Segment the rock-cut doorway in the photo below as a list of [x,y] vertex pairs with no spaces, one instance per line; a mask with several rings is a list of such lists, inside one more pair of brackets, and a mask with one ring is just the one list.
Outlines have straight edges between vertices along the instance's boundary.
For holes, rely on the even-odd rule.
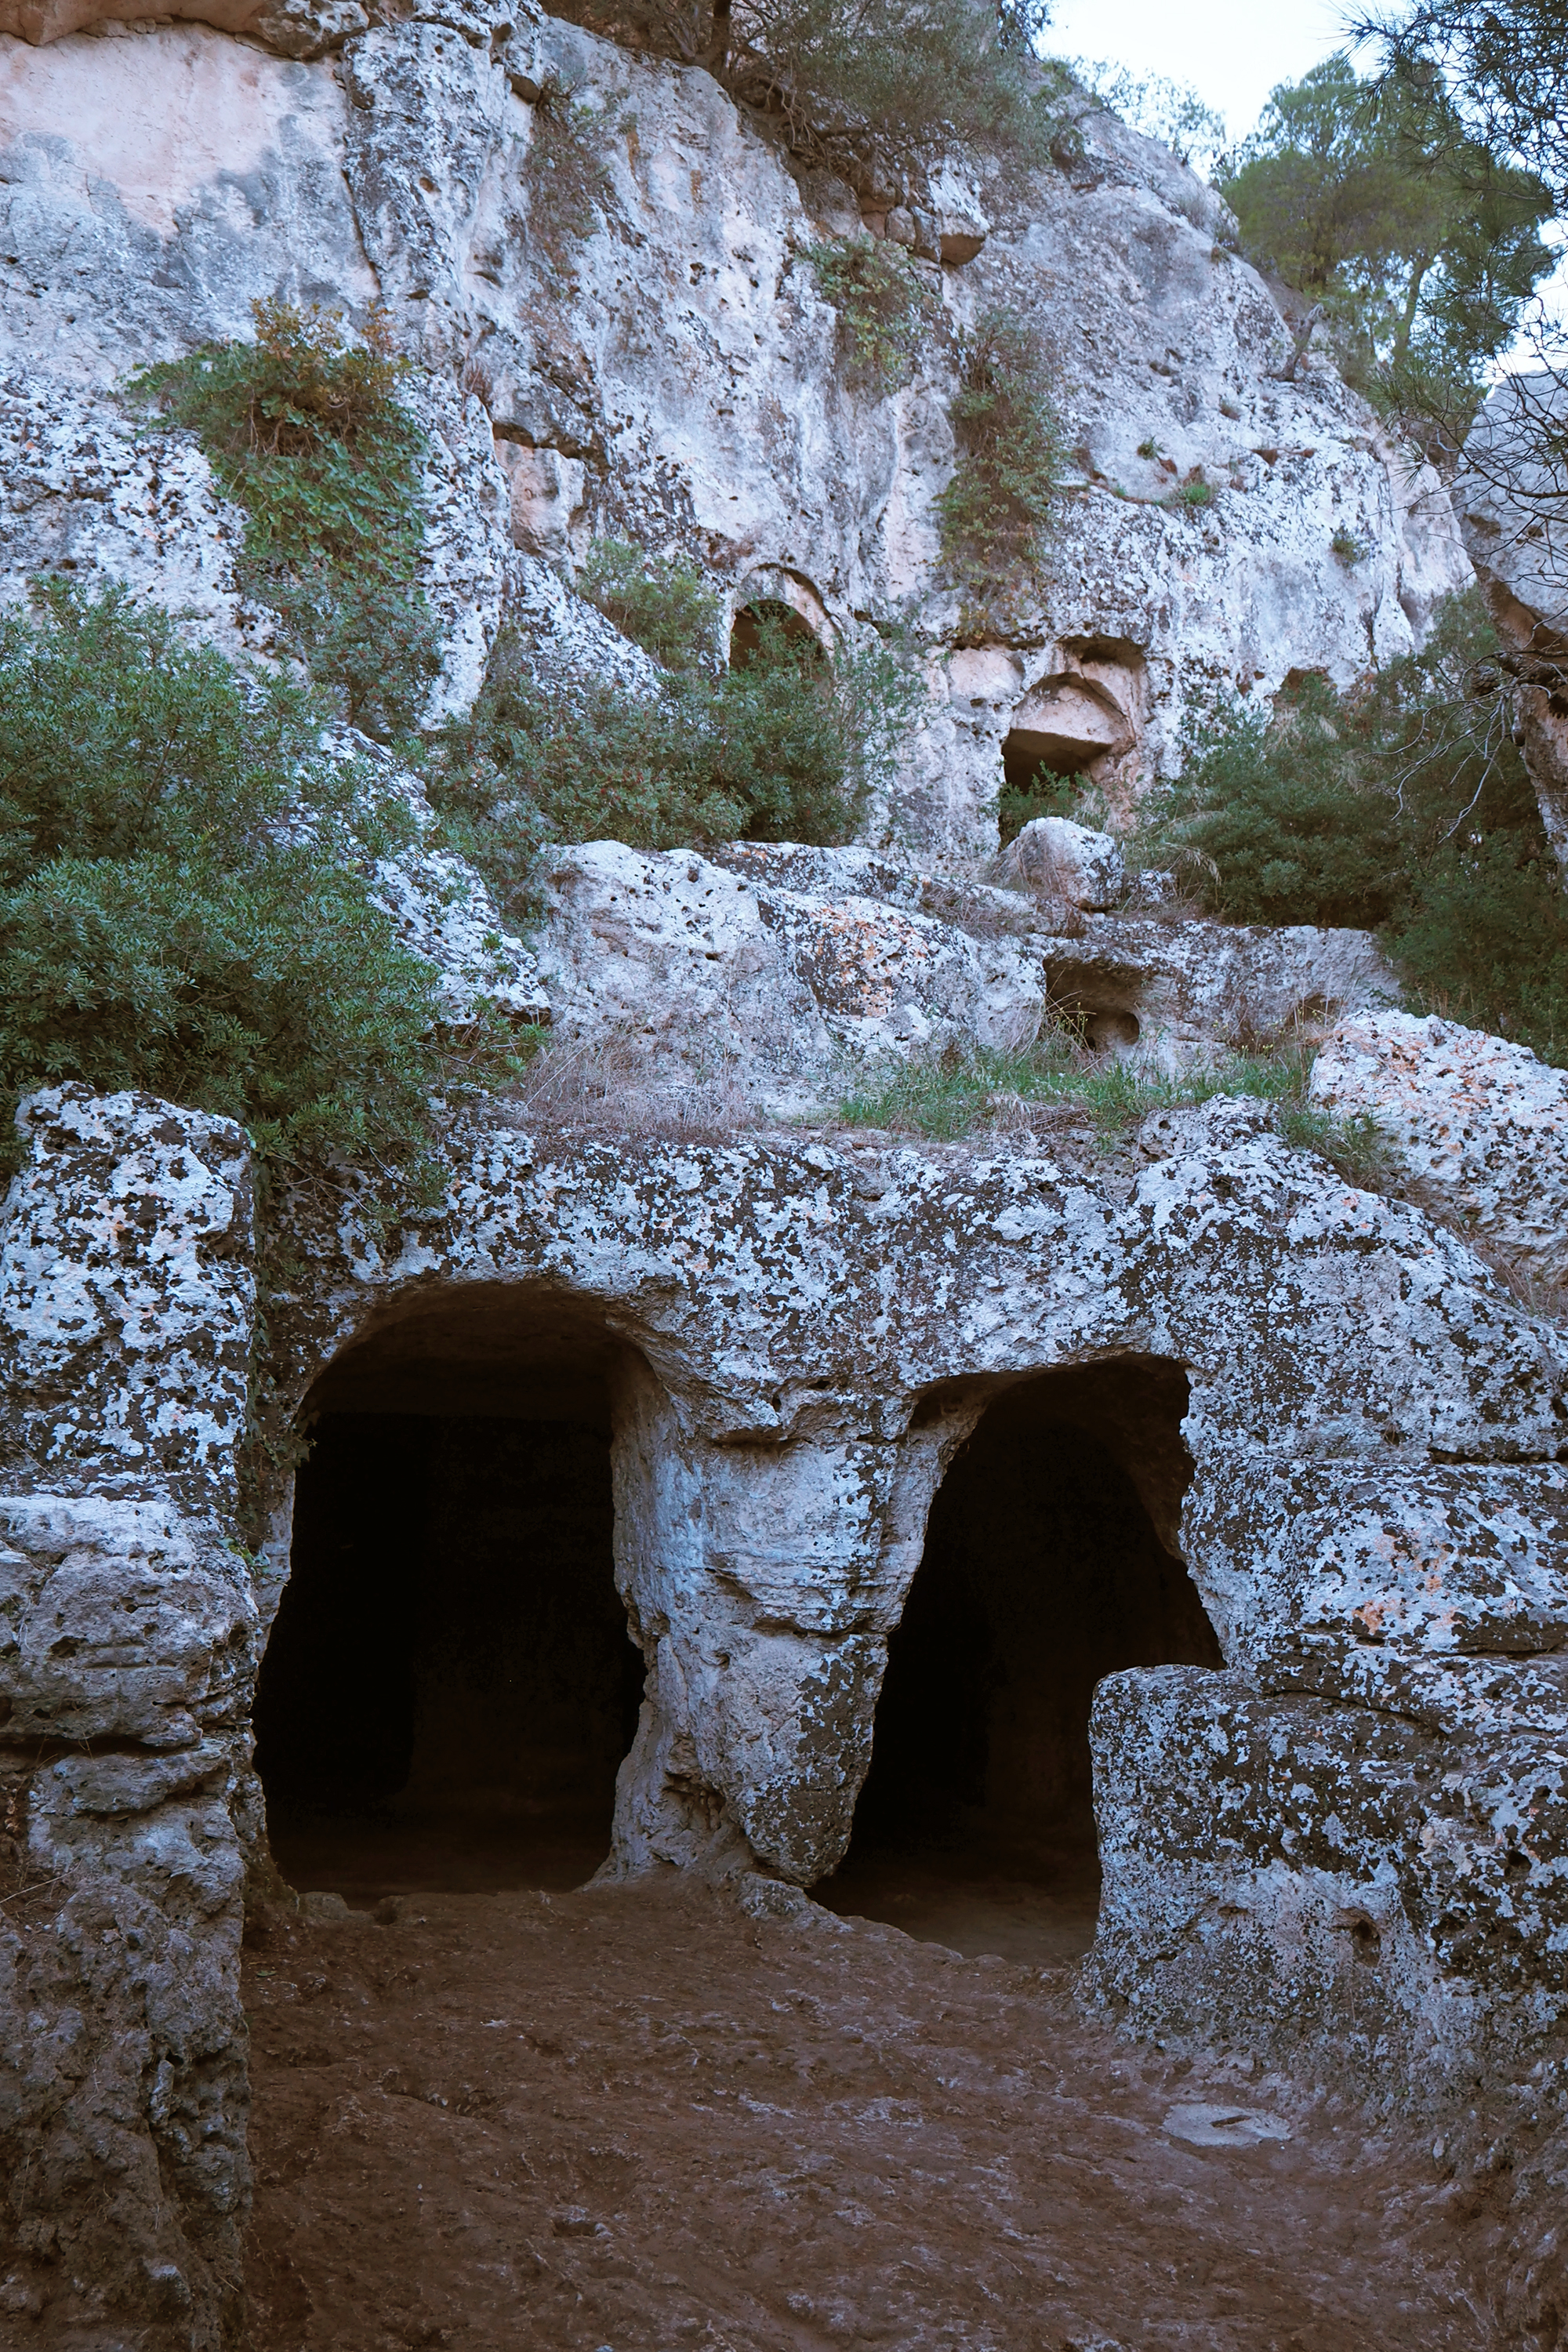
[[308,1454],[297,1475],[290,1571],[258,1678],[256,1746],[274,1862],[294,1888],[340,1894],[355,1908],[399,1893],[580,1885],[609,1852],[616,1771],[635,1735],[644,1673],[614,1580],[607,1345],[591,1326],[489,1294],[412,1313],[337,1359],[309,1401]]
[[1041,1964],[1077,1958],[1091,1942],[1100,1901],[1089,1721],[1094,1692],[1103,1676],[1128,1666],[1222,1664],[1217,1640],[1173,1542],[1190,1463],[1179,1433],[1188,1390],[1180,1368],[1159,1360],[1127,1360],[1041,1374],[996,1395],[952,1463],[931,1508],[924,1551],[890,1644],[875,1723],[872,1758],[844,1864],[813,1892],[835,1910],[879,1917],[968,1953],[993,1952]]

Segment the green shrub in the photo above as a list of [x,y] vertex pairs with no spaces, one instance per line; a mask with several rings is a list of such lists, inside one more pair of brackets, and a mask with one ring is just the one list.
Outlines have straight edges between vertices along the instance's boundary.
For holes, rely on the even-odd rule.
[[1061,817],[1083,824],[1089,821],[1082,810],[1087,780],[1080,774],[1063,775],[1043,766],[1036,770],[1026,787],[1005,782],[999,793],[996,807],[1001,845],[1005,848],[1029,823],[1043,817]]
[[1039,337],[1016,313],[997,308],[984,314],[963,352],[960,389],[951,408],[961,452],[953,478],[936,501],[943,555],[952,577],[970,601],[984,611],[1013,600],[1037,578],[1063,466],[1064,442]]
[[[563,688],[540,685],[528,666],[527,648],[504,630],[493,655],[487,684],[468,719],[445,731],[431,794],[445,818],[468,816],[470,852],[504,888],[527,882],[529,842],[615,839],[652,850],[735,836],[746,829],[743,805],[725,793],[688,720],[705,706],[700,687],[672,684],[666,697],[642,699],[611,685]],[[489,839],[499,814],[499,837]]]
[[615,687],[551,688],[536,682],[522,642],[505,632],[471,719],[447,730],[436,754],[433,794],[444,814],[468,825],[473,855],[494,873],[485,839],[491,819],[475,810],[500,812],[499,855],[521,872],[522,850],[543,836],[567,841],[610,838],[653,849],[743,837],[833,844],[850,837],[873,790],[884,780],[924,695],[919,682],[879,644],[824,662],[764,621],[755,656],[746,667],[712,676],[695,668],[671,675],[661,694],[638,698]]
[[1544,1060],[1568,1068],[1568,902],[1546,845],[1530,829],[1509,829],[1458,848],[1450,846],[1423,872],[1389,931],[1390,948],[1424,1003],[1454,1018],[1529,1045]]
[[867,237],[806,247],[805,253],[825,299],[837,310],[839,354],[849,383],[880,397],[888,396],[912,379],[923,343],[935,323],[938,305],[900,247]]
[[907,0],[739,0],[731,16],[726,79],[736,94],[780,121],[795,153],[856,177],[871,148],[910,162],[959,141],[1030,163],[1046,163],[1063,128],[1060,87],[1028,53],[1028,13],[1012,10],[998,40],[996,14],[963,0],[934,0],[918,7]]
[[1388,918],[1393,903],[1395,828],[1384,793],[1363,782],[1343,733],[1339,698],[1324,680],[1310,676],[1276,715],[1223,704],[1196,716],[1186,735],[1187,761],[1180,780],[1150,806],[1139,850],[1150,865],[1172,865],[1215,912],[1241,922],[1374,927]]
[[260,300],[253,304],[256,341],[215,344],[142,372],[132,387],[197,435],[223,490],[247,510],[242,584],[281,615],[288,642],[321,684],[340,690],[350,719],[374,735],[389,738],[414,727],[441,664],[440,634],[415,578],[425,539],[420,469],[426,437],[395,396],[411,366],[394,353],[384,315],[372,312],[361,345],[348,342],[337,313]]
[[1416,997],[1456,1019],[1524,1042],[1547,1059],[1568,1066],[1568,908],[1512,733],[1511,689],[1477,591],[1447,600],[1423,653],[1390,664],[1353,695],[1340,696],[1321,678],[1310,678],[1270,717],[1233,705],[1206,712],[1191,728],[1183,777],[1148,807],[1134,853],[1147,864],[1173,866],[1213,911],[1236,920],[1377,928]]
[[601,218],[620,224],[621,215],[612,179],[596,145],[605,126],[602,115],[578,102],[574,89],[552,73],[546,75],[532,110],[530,142],[522,172],[530,194],[528,225],[531,248],[542,256],[554,279],[570,280],[576,259],[574,247],[593,235]]
[[389,918],[372,903],[363,868],[406,832],[406,819],[374,813],[363,775],[319,754],[320,715],[296,692],[237,674],[214,651],[184,648],[166,616],[115,589],[95,599],[56,582],[35,591],[33,616],[0,619],[0,688],[7,719],[0,742],[0,1088],[8,1109],[27,1088],[74,1078],[103,1090],[134,1087],[244,1122],[270,1166],[366,1162],[398,1189],[421,1183],[433,1088],[457,1093],[509,1066],[501,1032],[484,1016],[460,1051],[437,1041],[436,974],[398,945]]
[[679,671],[716,671],[721,663],[719,600],[695,569],[676,559],[657,556],[620,540],[596,541],[576,583],[578,593],[603,613],[621,633],[638,644],[666,667]]

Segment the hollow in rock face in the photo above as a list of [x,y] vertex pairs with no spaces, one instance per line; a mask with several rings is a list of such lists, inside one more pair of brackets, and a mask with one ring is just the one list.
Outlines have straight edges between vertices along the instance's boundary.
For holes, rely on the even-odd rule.
[[608,1850],[616,1769],[634,1732],[644,1672],[614,1585],[608,1429],[571,1421],[343,1412],[325,1415],[298,1483],[292,1570],[260,1675],[257,1708],[258,1750],[274,1856],[290,1882],[364,1901],[409,1886],[454,1889],[580,1884]]
[[993,1403],[951,1466],[931,1508],[924,1553],[890,1647],[875,1725],[873,1756],[845,1864],[816,1894],[835,1909],[877,1916],[962,1949],[1047,1960],[1088,1949],[1099,1896],[1088,1721],[1097,1683],[1120,1668],[1165,1664],[1221,1664],[1219,1647],[1184,1566],[1164,1548],[1122,1457],[1140,1444],[1132,1424],[1116,1428],[1103,1376],[1032,1381]]

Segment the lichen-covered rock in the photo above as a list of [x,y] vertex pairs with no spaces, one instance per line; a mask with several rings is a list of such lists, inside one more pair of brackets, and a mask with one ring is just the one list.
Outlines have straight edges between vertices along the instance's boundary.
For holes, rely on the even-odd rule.
[[[1091,1971],[1101,1996],[1149,2032],[1209,2045],[1216,2032],[1235,2045],[1310,2056],[1321,2074],[1360,2084],[1396,2068],[1403,2101],[1452,2128],[1474,2099],[1478,2069],[1498,2084],[1522,2078],[1546,2019],[1562,2019],[1568,1995],[1560,1893],[1568,1870],[1568,1779],[1561,1734],[1480,1728],[1460,1744],[1396,1715],[1264,1696],[1241,1677],[1172,1668],[1111,1676],[1100,1687],[1092,1724],[1104,1891]],[[1485,1950],[1488,1990],[1478,1999],[1477,1964]]]
[[0,1496],[0,1649],[9,1705],[7,1738],[136,1743],[154,1751],[195,1750],[210,1732],[232,1727],[245,1712],[258,1619],[250,1570],[241,1552],[207,1521],[191,1519],[165,1499],[44,1492]]
[[0,96],[0,211],[7,265],[0,275],[0,330],[7,373],[19,368],[33,381],[110,388],[146,361],[174,357],[202,341],[251,332],[250,300],[275,296],[363,307],[377,295],[342,173],[343,100],[331,66],[286,62],[199,23],[100,38],[77,32],[33,52],[9,45]]
[[[980,939],[906,903],[883,896],[879,863],[863,853],[770,851],[754,857],[740,844],[719,865],[694,852],[638,853],[611,842],[560,850],[551,862],[549,913],[539,949],[554,1024],[563,1040],[577,1044],[631,1036],[673,1065],[731,1071],[742,1088],[780,1105],[798,1096],[800,1084],[824,1080],[844,1054],[864,1059],[955,1038],[992,1047],[1026,1044],[1039,1028],[1045,1001],[1033,960],[1023,943],[1008,937]],[[781,871],[813,887],[780,887]]]
[[1568,1074],[1542,1063],[1526,1047],[1438,1018],[1384,1012],[1341,1024],[1328,1038],[1312,1069],[1311,1100],[1340,1117],[1367,1116],[1395,1148],[1401,1160],[1429,1199],[1470,1235],[1554,1290],[1568,1285]]
[[1080,1021],[1090,1044],[1170,1071],[1205,1065],[1294,1036],[1314,1037],[1342,1014],[1397,1003],[1399,986],[1374,938],[1367,932],[1295,926],[1277,929],[1199,920],[1171,923],[1134,916],[1089,914],[1043,946],[1044,974],[1052,1002]]
[[411,828],[412,837],[393,852],[376,857],[367,877],[373,900],[390,917],[401,945],[436,967],[441,1019],[460,1030],[472,1022],[482,1001],[522,1025],[548,1024],[552,1013],[532,951],[510,931],[485,879],[468,862],[438,846],[439,827],[418,778],[398,765],[385,751],[350,728],[339,727],[325,731],[321,747],[335,760],[357,762],[368,778],[370,803],[376,812],[394,807]]
[[832,1045],[816,1002],[764,919],[756,896],[742,881],[692,852],[640,853],[606,841],[562,851],[551,862],[546,921],[539,940],[542,971],[557,1041],[567,1046],[632,1036],[674,1067],[734,1068],[747,1082],[779,1087],[827,1066]]
[[120,404],[58,381],[46,390],[19,371],[0,383],[0,604],[21,605],[32,579],[54,577],[96,590],[113,583],[177,612],[193,635],[234,656],[258,648],[268,622],[247,604],[236,581],[235,562],[243,542],[244,517],[217,496],[206,460],[187,434],[144,434]]
[[3,1459],[7,1480],[23,1486],[93,1479],[234,1506],[237,1450],[245,1424],[255,1288],[252,1172],[247,1142],[237,1126],[135,1094],[102,1097],[72,1084],[33,1096],[17,1116],[32,1149],[0,1212],[0,1328],[7,1344],[7,1407]]
[[71,1086],[32,1097],[20,1117],[32,1150],[0,1218],[0,1327],[5,1331],[5,1495],[0,1497],[0,1882],[33,1890],[0,1935],[0,2155],[7,2242],[35,2277],[81,2276],[100,2306],[203,2347],[233,2339],[242,2305],[238,2224],[247,2197],[246,2039],[237,1983],[245,1858],[238,1827],[254,1814],[247,1722],[260,1645],[252,1574],[234,1524],[255,1299],[251,1171],[245,1139],[233,1124],[132,1094],[103,1097]]
[[1371,934],[1084,915],[1067,899],[913,872],[874,851],[741,842],[705,852],[638,853],[607,842],[558,851],[551,861],[550,907],[539,950],[558,1031],[576,1043],[633,1037],[684,1068],[729,1069],[741,1087],[781,1107],[799,1097],[784,1081],[819,1077],[844,1055],[861,1062],[954,1042],[1009,1051],[1030,1043],[1050,1013],[1079,1031],[1089,1049],[1175,1073],[1289,1037],[1316,1034],[1342,1010],[1394,1002],[1398,986]]
[[1058,901],[1080,911],[1105,912],[1120,905],[1130,887],[1121,850],[1113,837],[1062,818],[1037,818],[1026,824],[1004,852],[997,867],[998,880],[1027,890],[1048,904]]

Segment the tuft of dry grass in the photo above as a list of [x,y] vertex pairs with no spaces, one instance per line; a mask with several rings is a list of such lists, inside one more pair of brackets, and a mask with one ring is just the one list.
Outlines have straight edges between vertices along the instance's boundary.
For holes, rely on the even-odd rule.
[[689,1072],[633,1033],[620,1032],[582,1043],[550,1044],[535,1055],[520,1083],[509,1091],[499,1108],[502,1123],[545,1137],[595,1135],[717,1144],[765,1123],[757,1096],[742,1080],[738,1061],[718,1070]]

